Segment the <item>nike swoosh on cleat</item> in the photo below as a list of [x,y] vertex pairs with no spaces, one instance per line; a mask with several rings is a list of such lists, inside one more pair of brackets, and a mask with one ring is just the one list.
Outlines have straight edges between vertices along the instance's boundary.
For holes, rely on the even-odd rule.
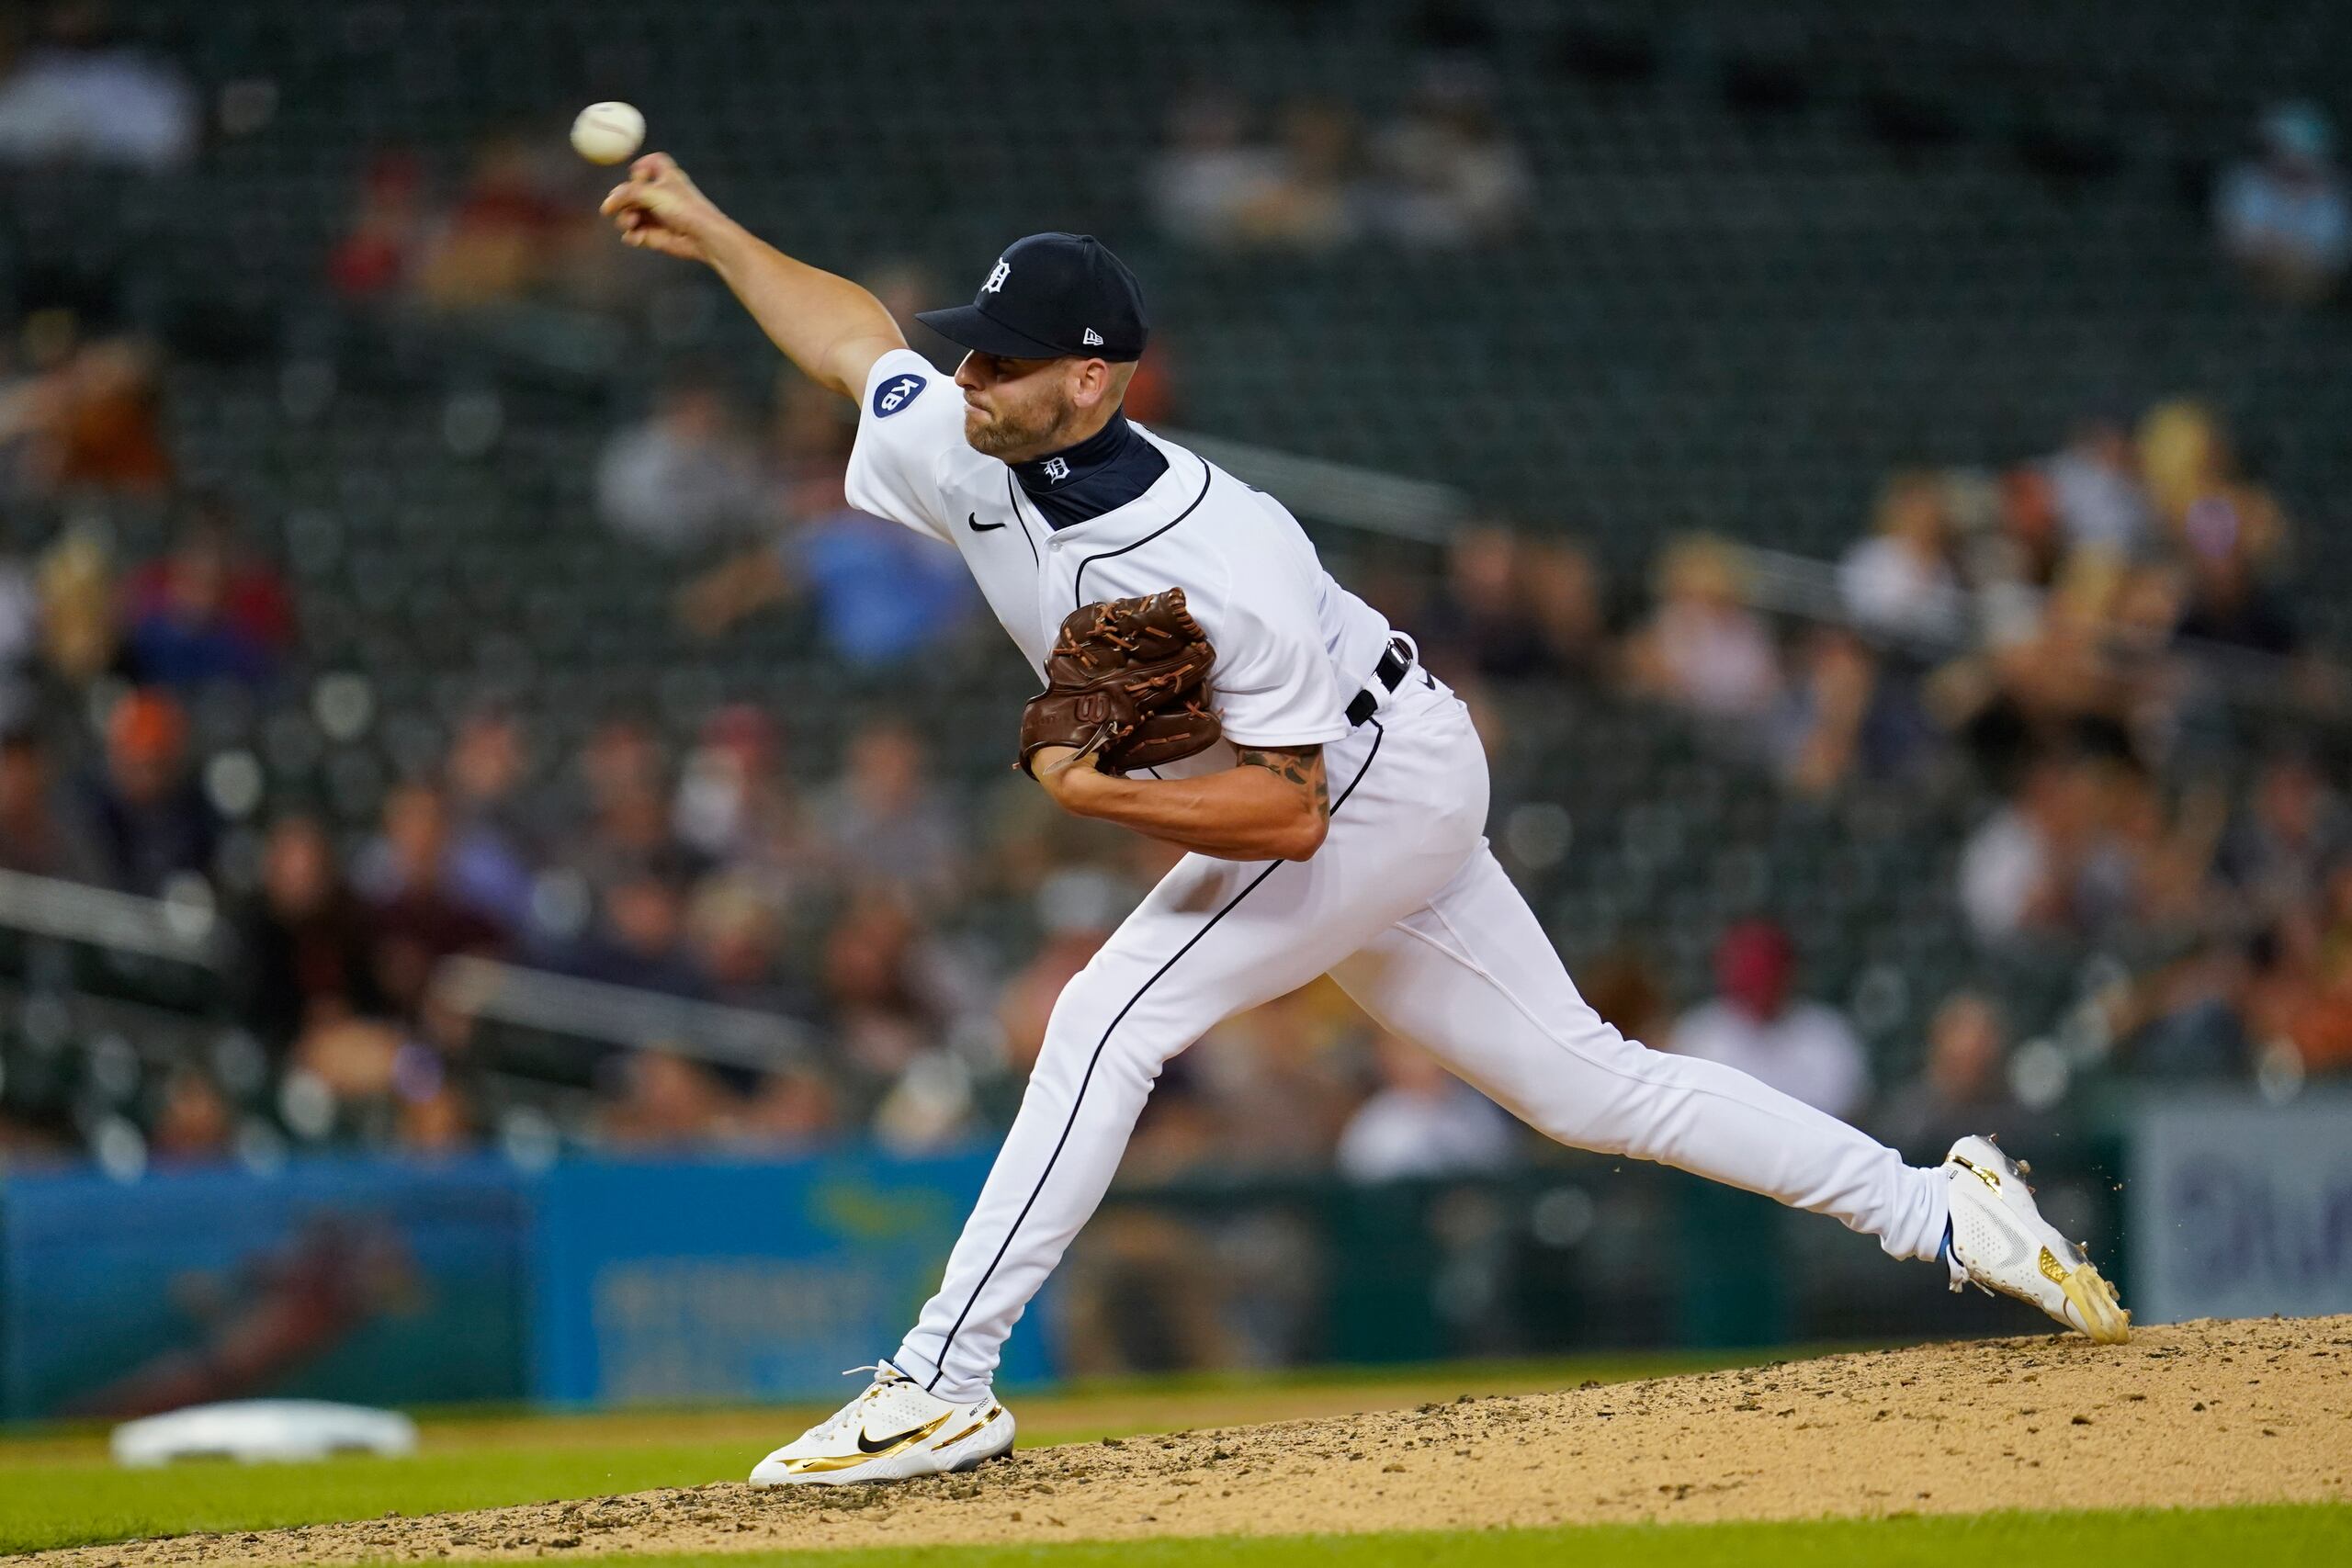
[[879,1454],[908,1444],[936,1430],[943,1422],[935,1420],[882,1439],[872,1439],[861,1429],[857,1438],[857,1447],[863,1452],[868,1454]]
[[982,524],[978,521],[976,513],[967,513],[967,525],[975,532],[986,532],[1002,528],[1008,525],[1004,522]]

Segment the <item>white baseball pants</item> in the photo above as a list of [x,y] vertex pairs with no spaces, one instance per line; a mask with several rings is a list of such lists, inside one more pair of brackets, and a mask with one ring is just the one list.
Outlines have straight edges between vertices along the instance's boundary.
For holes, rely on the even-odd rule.
[[1333,806],[1327,841],[1309,862],[1243,863],[1187,855],[1148,897],[1060,995],[1016,1119],[946,1266],[943,1283],[892,1359],[944,1398],[969,1402],[989,1388],[1003,1339],[1104,1194],[1161,1066],[1223,1019],[1285,994],[1329,971],[1366,1011],[1548,1136],[1572,1146],[1657,1161],[1838,1218],[1899,1258],[1934,1258],[1946,1229],[1946,1181],[1858,1131],[1724,1066],[1654,1052],[1624,1038],[1583,1001],[1546,935],[1482,837],[1489,795],[1484,754],[1463,704],[1416,667],[1374,717],[1324,750]]

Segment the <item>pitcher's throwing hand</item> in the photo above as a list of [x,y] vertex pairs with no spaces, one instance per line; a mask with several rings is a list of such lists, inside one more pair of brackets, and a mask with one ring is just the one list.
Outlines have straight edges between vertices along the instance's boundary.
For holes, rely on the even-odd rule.
[[630,167],[628,179],[613,189],[601,205],[601,212],[614,219],[625,243],[689,261],[710,261],[703,239],[728,220],[668,154],[657,152],[639,157]]

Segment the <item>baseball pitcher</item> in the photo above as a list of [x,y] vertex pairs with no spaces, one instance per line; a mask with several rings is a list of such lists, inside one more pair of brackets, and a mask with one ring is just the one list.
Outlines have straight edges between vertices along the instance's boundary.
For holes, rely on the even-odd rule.
[[883,306],[860,286],[784,255],[726,217],[665,154],[641,157],[604,204],[627,243],[711,266],[799,369],[859,405],[849,500],[959,550],[1006,632],[1047,684],[1022,717],[1019,761],[1063,810],[1116,823],[1189,851],[1060,996],[1017,1117],[931,1301],[865,1390],[837,1414],[758,1463],[755,1484],[870,1482],[962,1470],[1010,1450],[1015,1421],[990,1390],[1002,1340],[1103,1195],[1161,1066],[1219,1021],[1329,973],[1364,1010],[1547,1135],[1572,1146],[1657,1161],[1835,1217],[1899,1258],[1939,1261],[1947,1279],[2015,1295],[2100,1341],[2123,1341],[2129,1316],[2083,1252],[2041,1218],[2018,1163],[1984,1138],[1962,1139],[1939,1168],[1916,1168],[1860,1132],[1724,1066],[1655,1052],[1623,1037],[1589,1008],[1483,837],[1489,791],[1484,755],[1464,705],[1384,617],[1331,578],[1282,502],[1124,417],[1120,402],[1148,338],[1141,291],[1126,266],[1092,237],[1045,232],[1016,241],[989,264],[972,302],[920,317],[967,353],[951,380],[910,349]]

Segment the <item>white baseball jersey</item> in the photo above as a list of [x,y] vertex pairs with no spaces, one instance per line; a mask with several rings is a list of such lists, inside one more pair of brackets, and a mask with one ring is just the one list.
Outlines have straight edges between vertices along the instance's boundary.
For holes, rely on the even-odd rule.
[[[961,389],[916,354],[903,349],[884,355],[870,373],[846,490],[851,504],[947,542],[961,552],[1001,624],[1040,674],[1063,617],[1080,605],[1179,587],[1217,655],[1206,682],[1227,741],[1243,746],[1294,747],[1336,742],[1349,733],[1344,709],[1368,681],[1392,635],[1384,617],[1325,573],[1306,536],[1282,504],[1193,454],[1136,427],[1169,458],[1166,472],[1138,499],[1081,523],[1053,529],[1022,492],[1007,465],[966,445]],[[1228,746],[1159,771],[1182,777],[1232,765]]]
[[[1104,1193],[1160,1066],[1219,1021],[1329,973],[1371,1014],[1546,1134],[1576,1145],[1662,1161],[1840,1218],[1900,1257],[1934,1257],[1947,1224],[1948,1183],[1862,1134],[1727,1066],[1652,1052],[1623,1037],[1589,1008],[1482,836],[1488,795],[1484,752],[1463,703],[1425,671],[1375,690],[1372,717],[1351,724],[1350,700],[1369,687],[1392,632],[1383,618],[1324,573],[1305,535],[1282,505],[1184,449],[1153,437],[1167,470],[1125,505],[1050,530],[1004,465],[967,446],[960,389],[917,355],[887,354],[869,377],[847,489],[852,502],[956,546],[1007,631],[1040,671],[1063,616],[1080,604],[1180,586],[1218,653],[1208,684],[1228,739],[1250,746],[1321,745],[1332,807],[1329,833],[1310,861],[1243,863],[1187,854],[1120,927],[1058,998],[1018,1114],[933,1296],[891,1359],[942,1397],[967,1403],[986,1393],[1004,1337]],[[1226,746],[1188,761],[1197,772],[1233,764]]]

